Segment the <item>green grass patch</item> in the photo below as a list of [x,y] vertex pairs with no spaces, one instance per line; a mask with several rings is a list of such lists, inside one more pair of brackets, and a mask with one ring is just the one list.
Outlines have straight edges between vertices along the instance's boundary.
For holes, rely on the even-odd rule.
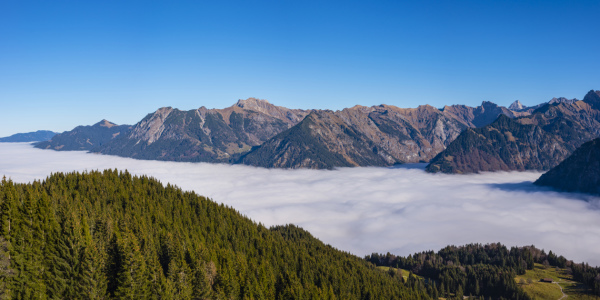
[[[564,300],[590,299],[591,295],[586,287],[582,284],[572,280],[572,276],[567,273],[565,269],[557,269],[554,267],[544,268],[544,266],[540,264],[535,264],[534,269],[526,271],[526,274],[516,276],[515,280],[519,283],[526,293],[536,299],[544,299],[542,300],[560,299],[563,295],[561,292],[559,285],[563,288],[563,292],[568,296]],[[542,278],[550,278],[559,284],[552,283],[540,282]],[[532,283],[527,283],[529,278]],[[525,283],[521,283],[522,278]]]
[[[383,266],[379,266],[376,268],[384,272],[388,272],[390,268],[396,270],[401,270],[402,276],[405,280],[408,280],[408,277],[410,273],[410,271],[405,269],[400,269],[391,267]],[[412,275],[419,279],[424,280],[424,277],[414,274]]]

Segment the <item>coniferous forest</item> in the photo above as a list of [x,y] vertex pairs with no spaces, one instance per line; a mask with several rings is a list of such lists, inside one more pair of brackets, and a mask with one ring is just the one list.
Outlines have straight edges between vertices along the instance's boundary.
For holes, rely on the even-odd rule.
[[[54,174],[44,180],[26,184],[17,184],[4,177],[0,186],[0,298],[5,299],[435,299],[439,297],[461,299],[463,295],[481,299],[531,299],[514,280],[516,274],[522,274],[536,262],[571,268],[575,279],[588,285],[597,293],[600,289],[599,269],[583,264],[574,264],[562,257],[530,247],[508,249],[500,244],[447,247],[436,253],[429,251],[405,257],[390,255],[374,254],[363,259],[324,244],[305,231],[293,225],[266,227],[252,221],[233,209],[197,195],[145,176],[132,176],[127,171],[108,170],[101,172]],[[394,269],[384,272],[375,266],[386,266],[411,270],[407,280]]]
[[0,187],[1,239],[1,297],[15,299],[310,299],[429,299],[425,289],[412,289],[361,259],[324,244],[305,231],[292,225],[267,228],[248,219],[233,209],[169,185],[164,186],[156,180],[146,177],[133,177],[126,171],[109,170],[102,172],[53,174],[44,181],[18,185],[4,178]]

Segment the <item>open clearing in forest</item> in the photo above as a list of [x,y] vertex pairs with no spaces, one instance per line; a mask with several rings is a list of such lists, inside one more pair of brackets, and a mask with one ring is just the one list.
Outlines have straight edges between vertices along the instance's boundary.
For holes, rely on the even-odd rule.
[[[535,264],[534,269],[526,271],[526,274],[517,276],[515,279],[518,283],[523,279],[525,283],[521,285],[525,292],[537,299],[549,300],[552,299],[559,299],[563,296],[563,292],[567,297],[562,299],[595,299],[589,292],[584,285],[578,282],[574,281],[571,275],[567,273],[566,269],[558,269],[554,267],[545,268],[542,264]],[[555,283],[540,282],[541,278],[549,278],[553,279]],[[527,283],[529,278],[533,283]],[[562,293],[560,287],[564,288]]]

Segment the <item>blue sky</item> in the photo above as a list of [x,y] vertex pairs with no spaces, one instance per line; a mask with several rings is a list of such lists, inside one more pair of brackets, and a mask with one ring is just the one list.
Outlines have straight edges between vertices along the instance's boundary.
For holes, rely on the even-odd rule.
[[582,98],[589,89],[600,89],[600,44],[599,1],[232,1],[36,1],[0,0],[0,136],[41,129],[64,131],[79,125],[89,125],[105,118],[117,123],[133,124],[163,105],[187,110],[200,107],[222,108],[249,97],[266,99],[275,104],[292,108],[339,109],[357,104],[366,105],[389,104],[407,108],[429,103],[437,107],[453,104],[479,105],[485,99],[505,106],[517,99],[530,106],[559,96]]

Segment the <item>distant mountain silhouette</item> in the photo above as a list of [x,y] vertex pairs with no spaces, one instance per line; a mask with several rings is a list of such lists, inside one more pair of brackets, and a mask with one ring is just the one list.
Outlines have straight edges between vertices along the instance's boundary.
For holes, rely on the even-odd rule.
[[68,131],[55,135],[51,140],[42,142],[36,144],[35,147],[43,149],[64,150],[89,150],[101,146],[121,134],[130,130],[130,125],[120,125],[120,126],[106,120],[103,120],[91,126],[79,126],[70,131]]
[[0,142],[32,142],[45,141],[49,140],[58,133],[50,131],[44,130],[37,130],[39,131],[24,133],[19,133],[6,137],[0,138]]

